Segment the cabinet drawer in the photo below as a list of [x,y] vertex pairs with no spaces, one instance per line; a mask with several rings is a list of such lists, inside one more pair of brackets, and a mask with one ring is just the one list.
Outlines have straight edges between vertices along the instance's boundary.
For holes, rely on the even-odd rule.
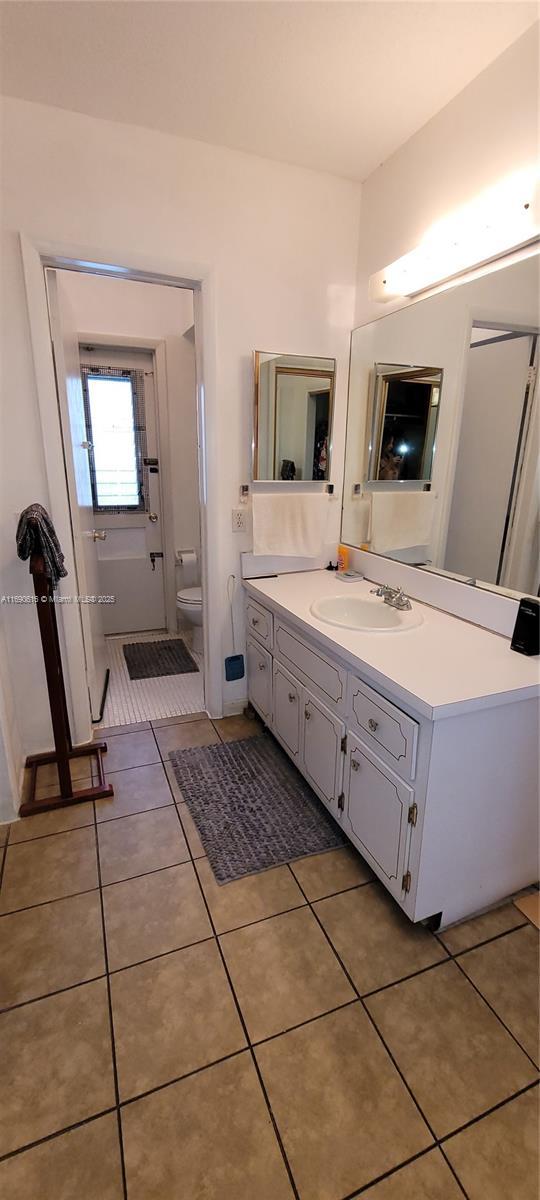
[[345,712],[347,674],[346,670],[333,662],[317,649],[308,645],[299,635],[276,619],[274,635],[274,652],[279,661],[289,669],[326,702],[330,701],[338,711]]
[[412,779],[415,775],[418,728],[417,722],[366,684],[349,674],[348,691],[348,705],[349,719],[348,724],[353,733],[359,734],[376,752],[381,753],[400,774]]
[[273,637],[273,614],[251,599],[248,599],[246,606],[246,617],[248,633],[254,636],[264,644],[268,649],[272,649]]
[[270,654],[253,640],[249,639],[247,643],[247,662],[248,692],[249,700],[267,724],[271,724],[272,718],[272,659]]
[[302,703],[303,688],[286,670],[282,665],[274,660],[273,671],[273,733],[282,744],[294,761],[298,761],[301,755]]

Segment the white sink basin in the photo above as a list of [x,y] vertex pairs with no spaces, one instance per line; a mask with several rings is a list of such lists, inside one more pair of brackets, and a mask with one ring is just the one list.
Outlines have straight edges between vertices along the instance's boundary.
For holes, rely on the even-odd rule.
[[411,610],[399,610],[385,603],[381,597],[348,596],[329,596],[312,603],[310,610],[312,615],[321,621],[333,625],[365,632],[393,632],[414,628],[422,624],[423,618],[416,605]]

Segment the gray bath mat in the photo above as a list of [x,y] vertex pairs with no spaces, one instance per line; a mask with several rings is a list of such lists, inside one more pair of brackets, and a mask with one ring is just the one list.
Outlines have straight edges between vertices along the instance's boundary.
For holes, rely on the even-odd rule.
[[170,758],[177,781],[196,825],[217,882],[222,884],[305,856],[340,847],[348,842],[345,836],[274,739],[268,733],[259,736],[224,744],[192,748],[171,753]]
[[174,639],[151,642],[130,643],[123,646],[123,651],[129,674],[130,679],[134,680],[196,672],[199,669],[182,639]]

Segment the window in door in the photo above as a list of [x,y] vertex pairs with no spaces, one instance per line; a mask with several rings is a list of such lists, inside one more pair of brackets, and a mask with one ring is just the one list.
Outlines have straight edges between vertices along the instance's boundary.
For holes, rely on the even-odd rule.
[[139,370],[89,366],[82,366],[81,371],[84,399],[87,435],[90,445],[89,460],[94,512],[114,513],[148,511],[148,480],[145,409],[144,402],[144,372]]

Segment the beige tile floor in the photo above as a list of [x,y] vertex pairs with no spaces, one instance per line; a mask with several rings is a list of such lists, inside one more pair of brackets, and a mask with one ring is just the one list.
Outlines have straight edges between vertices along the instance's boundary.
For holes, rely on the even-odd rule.
[[240,717],[213,722],[199,713],[109,731],[106,764],[115,789],[114,799],[14,822],[0,855],[0,1193],[14,1200],[214,1200],[346,1200],[364,1194],[375,1200],[529,1200],[537,1198],[537,1014],[538,932],[512,903],[437,935],[411,926],[351,847],[316,856],[218,887],[168,759],[172,750],[251,735],[259,726]]

